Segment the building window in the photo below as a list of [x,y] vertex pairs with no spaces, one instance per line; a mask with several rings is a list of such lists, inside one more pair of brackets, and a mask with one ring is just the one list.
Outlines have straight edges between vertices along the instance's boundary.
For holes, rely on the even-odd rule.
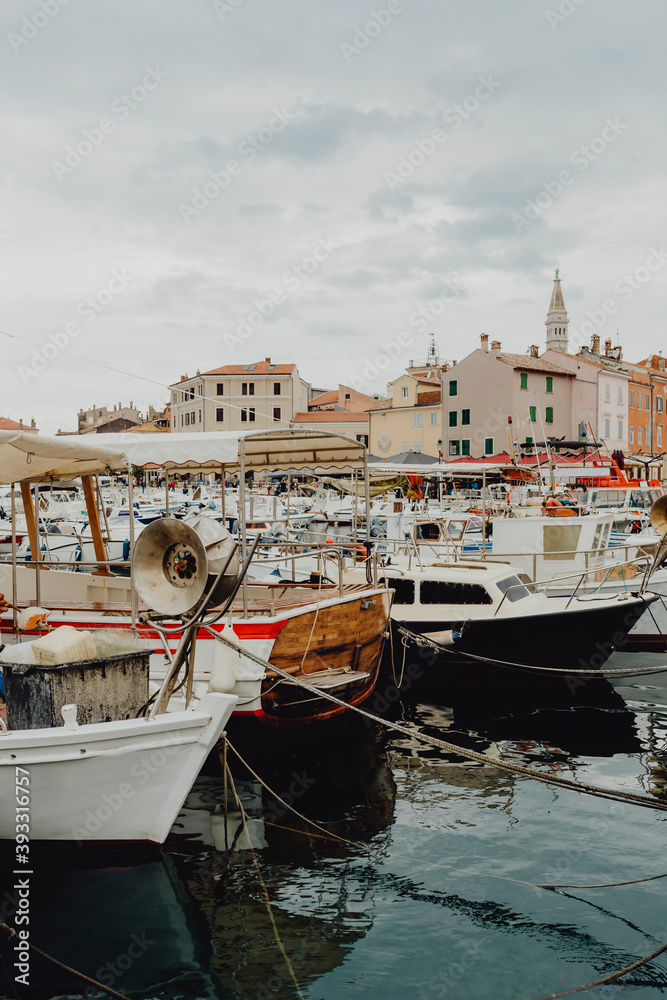
[[461,414],[461,424],[465,426],[470,425],[470,413],[471,413],[470,409],[462,409]]
[[456,427],[458,424],[458,411],[449,411],[449,427]]
[[281,421],[281,407],[277,406],[278,407],[273,407],[273,418],[274,422],[279,421]]
[[663,397],[657,395],[656,400],[656,411],[659,412],[663,412],[664,406],[664,401]]
[[414,418],[413,423],[414,428],[422,428],[422,413],[420,412],[414,414]]
[[528,390],[528,374],[523,371],[520,375],[520,386],[521,390]]
[[553,407],[546,407],[545,412],[545,421],[548,425],[553,423]]
[[402,393],[402,398],[407,400],[408,396],[408,388],[407,386],[403,386],[401,391]]
[[249,407],[248,410],[248,418],[249,422],[255,422],[255,407]]
[[618,422],[618,440],[622,440],[624,436],[624,423],[621,419]]
[[461,445],[462,455],[466,456],[470,456],[471,452],[470,451],[470,443],[471,445],[470,439],[462,439]]
[[642,428],[640,425],[637,429],[637,442],[638,446],[642,446]]
[[629,390],[629,406],[630,408],[634,408],[635,402],[635,394],[633,390]]
[[459,456],[460,452],[460,444],[458,440],[449,440],[449,456]]
[[647,392],[645,395],[645,409],[650,412],[651,407],[650,400],[650,396]]
[[546,392],[549,393],[553,393],[553,377],[551,376],[547,376],[546,379]]
[[195,420],[195,411],[192,411],[191,414],[191,424],[193,424],[194,426]]
[[[345,393],[344,395],[344,399],[346,400],[350,400],[351,398],[351,394],[349,393]],[[359,439],[359,436],[357,436],[357,439]]]
[[255,383],[250,383],[242,382],[242,395],[255,395]]
[[430,415],[430,426],[438,426],[438,411],[432,411]]
[[484,454],[487,456],[494,454],[494,438],[485,438],[484,447]]
[[663,440],[663,436],[662,432],[663,430],[662,425],[657,425],[657,446],[662,447]]
[[276,395],[281,395],[281,383],[279,382],[274,382],[273,390],[273,394]]
[[611,422],[609,418],[605,418],[605,438],[609,439],[611,435]]
[[634,445],[635,437],[634,431],[634,427],[632,425],[629,429],[629,443],[630,445]]
[[222,383],[218,383],[216,387],[216,394],[221,397],[224,393],[224,386]]
[[190,417],[189,413],[186,413],[185,416],[185,422],[186,426],[189,426],[190,421]]
[[368,447],[368,436],[366,435],[361,435],[357,434],[356,436],[356,440],[361,443],[366,447]]
[[623,395],[623,388],[620,384],[618,387],[617,396],[617,401],[619,405],[623,405],[624,400]]
[[403,442],[401,446],[401,452],[404,453],[408,453],[410,450],[410,443],[408,442]]
[[605,382],[605,391],[604,396],[605,402],[611,402],[611,386],[609,382]]
[[641,392],[637,392],[637,409],[640,410],[642,409],[642,394]]
[[193,387],[191,387],[189,391],[189,397],[190,399],[194,399],[195,397],[195,388]]
[[240,416],[241,422],[247,422],[247,410],[245,407],[240,409]]
[[415,442],[413,445],[413,451],[416,453],[422,453],[423,451],[423,446],[421,442]]
[[241,390],[243,396],[248,394],[248,383],[246,382],[242,382],[242,386]]
[[220,407],[216,409],[216,422],[223,422],[224,420],[224,408]]
[[198,414],[198,422],[201,423],[202,421],[202,411],[203,410],[199,409]]
[[449,380],[449,397],[453,397],[458,395],[458,384],[457,380]]
[[181,426],[185,425],[184,424],[184,416],[182,412],[181,414]]
[[535,423],[537,418],[536,407],[535,405],[529,407],[529,414],[531,423]]

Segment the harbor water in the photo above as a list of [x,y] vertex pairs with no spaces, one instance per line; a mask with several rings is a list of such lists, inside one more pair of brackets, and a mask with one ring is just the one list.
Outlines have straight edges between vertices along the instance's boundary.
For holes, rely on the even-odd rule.
[[[561,679],[546,685],[529,676],[489,684],[408,649],[399,699],[390,669],[366,707],[404,725],[409,733],[396,733],[356,716],[306,731],[285,734],[230,724],[228,738],[264,785],[228,751],[236,793],[247,817],[246,825],[218,759],[211,759],[191,792],[161,854],[151,859],[85,858],[84,842],[80,857],[39,856],[32,882],[30,941],[45,951],[133,1000],[222,1000],[226,998],[367,998],[431,1000],[529,1000],[593,982],[636,961],[667,942],[665,879],[605,888],[542,888],[539,884],[589,885],[646,879],[667,872],[665,812],[557,788],[493,766],[496,758],[601,787],[646,794],[649,799],[666,802],[664,745],[667,722],[667,673],[573,684]],[[30,988],[19,987],[19,996],[37,1000],[104,995],[33,955]],[[586,997],[657,998],[667,989],[667,954],[615,983],[579,994]],[[418,731],[488,755],[488,764],[474,763],[418,741]],[[10,999],[11,949],[3,941],[0,996]],[[631,657],[631,666],[660,664],[660,655]],[[608,667],[630,665],[616,653]],[[271,790],[298,811],[299,816],[275,800]]]

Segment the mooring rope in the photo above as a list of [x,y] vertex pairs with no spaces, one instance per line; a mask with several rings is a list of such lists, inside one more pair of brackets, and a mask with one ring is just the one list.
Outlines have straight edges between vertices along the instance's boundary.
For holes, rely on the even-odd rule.
[[287,969],[292,980],[297,994],[300,1000],[304,1000],[293,966],[282,941],[273,913],[272,906],[268,890],[262,876],[255,849],[254,849],[248,828],[246,812],[238,795],[228,763],[227,770],[233,796],[240,813],[243,827],[248,841],[249,848],[252,854],[254,866],[261,886],[276,942],[285,962]]
[[[554,993],[538,998],[538,1000],[555,1000],[558,998],[567,996],[586,991],[595,987],[615,982],[623,976],[632,971],[648,963],[667,950],[667,944],[664,944],[649,955],[642,958],[621,969],[590,983],[566,990]],[[650,983],[644,985],[651,987]]]
[[667,812],[667,803],[662,803],[648,797],[625,791],[616,791],[585,783],[570,780],[559,776],[543,774],[532,768],[491,757],[406,727],[382,718],[369,712],[357,705],[352,705],[326,691],[318,688],[284,671],[246,649],[242,649],[223,636],[216,633],[216,638],[236,652],[248,658],[265,669],[276,673],[287,681],[303,688],[318,697],[344,708],[411,739],[417,739],[450,753],[515,774],[519,774],[547,784],[603,798],[630,803]]
[[[120,993],[92,978],[78,971],[54,958],[32,944],[28,943],[30,950],[41,957],[67,973],[97,988],[117,1000],[131,1000],[125,995]],[[15,939],[19,940],[19,936],[15,929],[0,921],[0,931],[4,932],[10,940]]]

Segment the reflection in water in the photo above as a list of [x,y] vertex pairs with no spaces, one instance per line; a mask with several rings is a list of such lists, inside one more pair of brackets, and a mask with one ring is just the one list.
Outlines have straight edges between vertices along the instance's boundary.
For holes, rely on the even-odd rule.
[[[230,726],[231,742],[268,786],[305,816],[366,850],[331,839],[285,808],[230,752],[235,786],[249,820],[247,833],[217,759],[212,760],[188,797],[159,860],[126,869],[65,870],[61,860],[41,859],[34,882],[32,934],[36,944],[136,1000],[209,1000],[299,996],[312,1000],[363,996],[507,1000],[540,995],[589,981],[623,966],[667,940],[661,908],[664,882],[570,895],[535,889],[528,882],[604,882],[658,875],[664,842],[664,816],[559,790],[496,769],[491,758],[500,757],[610,787],[663,791],[667,716],[667,680],[594,681],[575,705],[551,686],[523,688],[452,683],[434,668],[410,673],[402,701],[393,697],[391,677],[379,686],[387,712],[407,725],[488,755],[489,765],[476,764],[354,718],[335,722],[312,733],[278,734]],[[35,959],[30,1000],[81,996],[81,985]],[[632,996],[650,998],[667,977],[658,961],[635,975]]]

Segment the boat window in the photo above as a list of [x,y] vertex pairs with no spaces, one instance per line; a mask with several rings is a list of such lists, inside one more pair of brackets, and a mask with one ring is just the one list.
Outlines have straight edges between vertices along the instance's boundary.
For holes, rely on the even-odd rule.
[[600,543],[600,549],[603,549],[607,547],[611,530],[611,524],[607,523],[604,527],[602,537]]
[[650,507],[651,502],[647,492],[643,491],[632,491],[630,495],[629,506],[642,509],[645,508]]
[[447,523],[446,531],[450,539],[457,541],[462,539],[466,529],[466,521],[460,520],[462,521],[451,521]]
[[598,549],[600,542],[600,538],[602,530],[602,525],[598,524],[596,527],[592,544],[592,550],[594,553]]
[[654,502],[662,496],[662,492],[656,489],[653,489],[649,491],[652,502]]
[[545,560],[572,560],[578,547],[581,530],[581,525],[552,524],[543,526],[543,556]]
[[422,523],[416,525],[416,536],[418,539],[431,540],[438,540],[440,536],[439,524],[432,522],[430,523]]
[[518,576],[511,576],[496,583],[503,594],[507,594],[507,600],[511,602],[515,602],[529,596],[529,590],[522,586]]
[[482,585],[448,581],[431,580],[420,582],[420,604],[437,604],[441,605],[464,604],[474,605],[493,604],[492,599],[486,588]]
[[413,580],[397,578],[388,578],[386,581],[381,579],[378,585],[387,587],[394,590],[395,594],[393,603],[396,605],[403,605],[414,604],[415,598],[415,589]]

